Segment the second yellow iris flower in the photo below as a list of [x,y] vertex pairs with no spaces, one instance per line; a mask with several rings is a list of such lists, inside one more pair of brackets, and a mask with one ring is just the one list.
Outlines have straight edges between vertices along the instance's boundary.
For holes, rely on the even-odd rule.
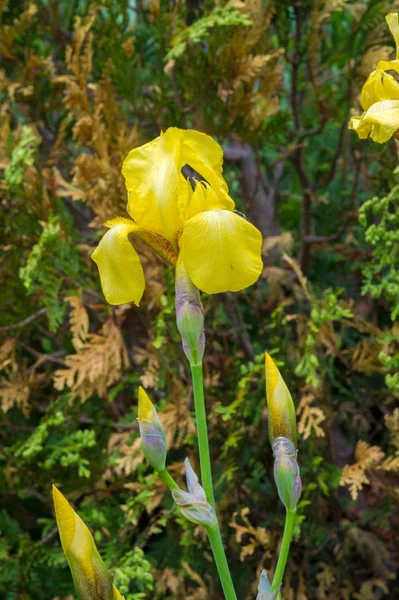
[[[156,139],[131,151],[124,161],[122,172],[125,178],[128,195],[127,211],[131,218],[118,217],[105,223],[108,229],[92,256],[99,269],[102,287],[106,299],[111,305],[132,302],[139,305],[145,286],[143,269],[139,258],[132,244],[136,236],[142,239],[160,255],[174,265],[179,257],[194,285],[204,292],[211,294],[228,291],[236,291],[246,288],[257,280],[262,270],[261,250],[262,235],[255,227],[234,211],[235,204],[228,194],[227,185],[222,174],[223,150],[211,137],[198,131],[169,128]],[[189,167],[194,185],[181,172],[184,167]]]
[[399,131],[399,84],[393,75],[387,72],[388,70],[399,72],[399,30],[398,13],[391,13],[386,16],[387,24],[394,38],[396,46],[396,56],[394,60],[388,61],[379,61],[375,70],[371,73],[363,87],[360,99],[361,105],[364,111],[362,115],[352,117],[349,124],[349,128],[355,130],[361,140],[370,136],[375,142],[382,143],[387,141]]

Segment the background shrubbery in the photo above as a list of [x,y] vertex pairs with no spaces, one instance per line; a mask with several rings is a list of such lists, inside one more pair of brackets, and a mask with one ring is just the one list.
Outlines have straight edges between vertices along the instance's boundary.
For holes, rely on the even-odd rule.
[[272,351],[297,402],[300,438],[299,449],[304,488],[283,596],[284,600],[373,599],[399,596],[395,572],[398,560],[399,378],[399,198],[396,141],[382,145],[360,140],[346,126],[362,84],[378,59],[392,55],[392,40],[384,20],[385,13],[399,8],[399,2],[375,0],[220,1],[94,0],[0,0],[0,195],[1,199],[0,386],[0,596],[8,600],[72,599],[72,580],[60,547],[50,496],[50,482],[57,483],[88,523],[118,587],[128,600],[143,598],[199,600],[222,598],[204,531],[181,518],[162,482],[155,477],[141,455],[137,419],[137,385],[143,385],[161,410],[170,448],[171,473],[181,479],[183,458],[197,456],[190,378],[175,326],[173,272],[143,246],[141,252],[148,285],[141,306],[108,307],[102,295],[96,267],[90,258],[106,219],[124,213],[126,196],[120,165],[129,149],[151,139],[168,126],[198,129],[216,137],[225,149],[225,175],[238,207],[265,235],[263,276],[254,287],[241,293],[204,297],[207,331],[205,374],[213,466],[224,537],[239,598],[254,598],[260,568],[273,569],[284,517],[274,488],[264,389],[263,350]]

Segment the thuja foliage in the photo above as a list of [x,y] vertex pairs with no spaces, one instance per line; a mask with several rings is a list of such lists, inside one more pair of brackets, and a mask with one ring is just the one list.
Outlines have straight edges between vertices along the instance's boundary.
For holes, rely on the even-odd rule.
[[87,524],[115,587],[127,598],[216,599],[222,594],[203,529],[184,520],[165,486],[145,460],[140,447],[137,400],[139,385],[146,389],[161,415],[168,446],[169,472],[183,486],[183,461],[188,454],[199,474],[190,374],[174,317],[174,272],[139,239],[134,241],[146,274],[146,289],[139,308],[131,304],[110,308],[102,293],[96,268],[90,257],[104,231],[102,224],[118,215],[125,217],[126,193],[121,167],[127,153],[171,127],[194,128],[215,137],[224,148],[224,174],[237,207],[262,232],[264,270],[258,282],[244,292],[209,296],[204,303],[207,339],[203,370],[216,501],[222,536],[239,598],[255,598],[261,569],[273,574],[285,517],[275,489],[264,385],[263,352],[268,349],[281,372],[297,405],[298,443],[303,487],[282,594],[284,600],[368,599],[396,597],[399,591],[395,576],[399,449],[397,283],[397,158],[395,138],[381,145],[346,129],[362,87],[379,60],[394,58],[395,48],[383,17],[399,8],[396,2],[204,2],[78,2],[34,0],[21,3],[2,1],[0,5],[0,117],[1,219],[0,368],[1,429],[0,596],[6,600],[71,598],[76,594],[59,540],[51,498],[51,483],[55,483]]

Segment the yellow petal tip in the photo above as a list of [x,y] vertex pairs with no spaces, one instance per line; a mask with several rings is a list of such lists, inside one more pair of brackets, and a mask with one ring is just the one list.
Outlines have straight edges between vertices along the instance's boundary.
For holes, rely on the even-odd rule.
[[279,375],[279,371],[274,361],[271,356],[267,353],[265,353],[265,370],[267,399],[270,402],[275,389],[277,385]]
[[52,488],[52,492],[55,511],[57,524],[59,531],[64,552],[67,553],[72,544],[75,532],[77,515],[76,514],[63,494],[59,490],[53,483]]
[[140,385],[139,389],[138,400],[138,419],[141,420],[143,419],[151,421],[153,420],[156,413],[155,409],[148,395]]

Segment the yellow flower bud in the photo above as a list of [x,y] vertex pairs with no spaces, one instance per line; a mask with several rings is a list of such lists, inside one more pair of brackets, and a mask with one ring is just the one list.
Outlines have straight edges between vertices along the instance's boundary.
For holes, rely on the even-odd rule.
[[145,456],[155,470],[159,472],[165,470],[166,454],[167,450],[166,445],[166,437],[162,423],[158,416],[157,412],[150,399],[142,387],[140,385],[138,400],[138,419],[142,444],[142,449]]
[[60,491],[54,484],[52,490],[57,524],[61,540],[62,547],[70,567],[75,587],[80,600],[120,600],[123,596],[113,587],[111,578],[99,554],[91,533],[83,521],[73,509]]
[[269,412],[268,417],[270,444],[278,437],[284,437],[292,441],[296,447],[297,440],[295,407],[290,393],[278,369],[270,355],[265,353],[265,366],[266,388],[267,401]]

